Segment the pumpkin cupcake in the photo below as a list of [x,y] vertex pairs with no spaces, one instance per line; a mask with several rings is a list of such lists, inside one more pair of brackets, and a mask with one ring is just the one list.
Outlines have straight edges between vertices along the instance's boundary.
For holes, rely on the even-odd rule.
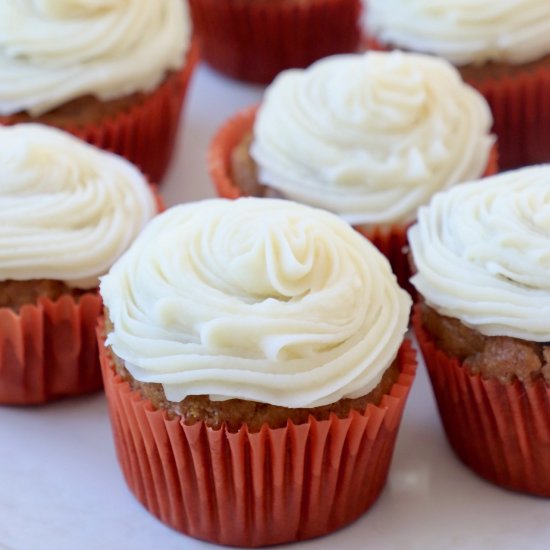
[[501,167],[508,168],[550,161],[550,3],[546,0],[506,0],[498,2],[488,2],[484,0],[367,0],[365,18],[369,47],[377,49],[404,49],[408,51],[433,54],[448,60],[457,66],[464,80],[480,91],[488,101],[494,116],[494,130],[499,140],[499,156]]
[[408,231],[411,250],[417,272],[411,281],[423,298],[414,316],[414,325],[430,376],[448,440],[460,459],[477,473],[495,484],[511,489],[550,497],[550,164],[504,173],[486,180],[481,187],[478,183],[464,184],[435,196],[429,206],[420,210],[418,223]]
[[76,395],[99,389],[102,382],[94,331],[102,305],[97,291],[98,276],[104,274],[157,210],[156,199],[146,180],[136,168],[123,159],[95,148],[59,130],[39,125],[27,124],[0,128],[0,209],[2,213],[0,228],[0,404],[35,404],[65,396]]
[[191,27],[185,0],[157,0],[153,2],[138,0],[103,0],[96,2],[84,2],[80,0],[46,0],[38,2],[26,0],[19,2],[0,2],[0,124],[36,122],[59,127],[97,146],[120,154],[141,168],[153,181],[160,182],[171,156],[187,86],[197,58],[197,52],[191,41]]
[[130,489],[149,510],[167,524],[194,537],[228,545],[258,546],[311,538],[334,530],[356,519],[374,502],[384,485],[404,403],[415,372],[415,355],[409,343],[402,340],[408,324],[410,298],[397,284],[386,259],[371,244],[333,214],[287,201],[249,198],[232,201],[216,199],[174,207],[152,221],[130,249],[100,281],[106,308],[105,325],[99,328],[100,354],[118,458]]
[[316,63],[306,70],[289,70],[281,74],[267,90],[259,108],[241,112],[223,127],[213,140],[209,155],[210,172],[220,195],[229,198],[246,195],[283,197],[326,209],[338,214],[375,243],[390,260],[401,284],[406,286],[410,274],[405,252],[407,227],[415,220],[417,208],[428,201],[435,192],[497,170],[493,139],[489,131],[492,121],[487,104],[477,92],[462,82],[458,73],[450,64],[432,57],[412,54],[374,52],[329,57]]

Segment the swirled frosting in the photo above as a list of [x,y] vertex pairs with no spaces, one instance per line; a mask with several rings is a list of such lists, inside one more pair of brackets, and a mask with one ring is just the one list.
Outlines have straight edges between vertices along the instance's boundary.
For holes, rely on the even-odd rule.
[[409,230],[409,240],[417,270],[412,282],[429,304],[442,314],[456,318],[487,336],[507,336],[540,342],[550,342],[550,165],[543,165],[506,173],[477,182],[457,186],[451,190],[435,195],[429,206],[420,209],[418,223]]
[[267,90],[256,119],[250,152],[258,167],[259,180],[288,198],[332,211],[354,224],[381,225],[414,221],[418,207],[427,202],[434,192],[482,175],[494,140],[489,134],[492,118],[486,102],[477,92],[462,82],[457,71],[447,62],[428,56],[411,54],[371,52],[363,55],[355,54],[325,58],[305,70],[284,71]]
[[550,2],[545,0],[368,0],[365,12],[365,24],[369,33],[383,43],[415,51],[436,54],[458,65],[477,64],[493,61],[520,64],[532,61],[550,54]]
[[153,90],[162,80],[167,72],[181,67],[190,38],[190,25],[185,0],[1,0],[0,5],[0,115],[9,115],[23,111],[38,115],[73,99],[90,94],[104,100],[121,97],[136,92]]
[[85,289],[97,286],[99,275],[106,273],[115,260],[124,252],[156,210],[155,200],[144,178],[136,168],[122,158],[95,148],[59,130],[35,124],[23,124],[9,127],[0,127],[0,280],[20,280],[47,279],[60,280],[71,286]]
[[114,327],[107,340],[116,355],[122,358],[131,374],[140,381],[162,383],[167,399],[177,403],[188,395],[210,395],[212,399],[238,398],[289,407],[312,407],[364,395],[377,385],[385,370],[395,358],[407,327],[411,299],[397,284],[386,259],[370,243],[335,215],[284,200],[247,198],[234,201],[216,199],[177,206],[155,218],[126,253],[101,280],[100,289]]

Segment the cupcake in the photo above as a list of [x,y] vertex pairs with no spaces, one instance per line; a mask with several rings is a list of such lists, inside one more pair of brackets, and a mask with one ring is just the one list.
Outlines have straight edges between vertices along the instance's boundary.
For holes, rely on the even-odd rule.
[[494,171],[496,167],[493,137],[489,132],[492,121],[487,104],[477,92],[462,82],[458,73],[450,64],[432,57],[412,54],[374,52],[329,57],[316,63],[306,70],[286,70],[268,88],[258,110],[250,109],[239,114],[225,125],[214,138],[209,155],[210,172],[220,195],[229,198],[246,195],[261,196],[276,195],[332,211],[353,225],[376,244],[389,258],[401,284],[406,285],[410,274],[404,248],[406,244],[406,228],[415,220],[417,208],[428,201],[435,192]]
[[305,67],[317,60],[328,55],[356,51],[360,40],[360,0],[189,0],[194,27],[199,39],[203,59],[218,71],[235,78],[258,83],[268,83],[282,70],[294,67]]
[[440,56],[456,65],[464,79],[482,93],[489,103],[494,117],[494,130],[499,140],[499,162],[504,169],[525,165],[550,161],[550,3],[546,0],[507,0],[499,2],[488,2],[484,0],[437,0],[428,2],[424,0],[368,0],[365,12],[365,23],[370,47],[388,49],[397,48]]
[[36,2],[25,0],[20,2],[0,2],[0,124],[35,122],[59,127],[97,146],[120,154],[135,164],[156,183],[161,180],[169,162],[174,144],[184,97],[197,56],[196,48],[191,44],[191,28],[185,0],[156,0],[150,3],[139,0],[101,0],[97,2],[78,0],[43,0]]
[[0,209],[2,216],[0,227],[0,404],[37,404],[60,397],[80,394],[100,389],[101,380],[95,328],[102,305],[97,289],[98,279],[124,251],[157,209],[155,196],[138,170],[123,159],[95,148],[59,130],[35,124],[23,124],[0,128]]
[[384,485],[404,404],[416,369],[414,350],[403,338],[408,322],[410,299],[398,286],[387,261],[370,243],[331,213],[282,200],[246,198],[235,201],[216,199],[174,207],[153,220],[128,251],[102,279],[100,287],[106,309],[105,323],[98,330],[102,368],[119,462],[131,490],[150,512],[172,527],[194,537],[226,545],[259,546],[312,538],[332,531],[356,519],[374,502]]
[[486,180],[482,186],[475,183],[464,184],[435,196],[429,206],[420,210],[418,223],[409,230],[410,245],[417,272],[411,281],[423,298],[414,315],[415,331],[426,362],[448,440],[459,458],[477,474],[502,487],[543,496],[550,496],[550,164],[504,173]]

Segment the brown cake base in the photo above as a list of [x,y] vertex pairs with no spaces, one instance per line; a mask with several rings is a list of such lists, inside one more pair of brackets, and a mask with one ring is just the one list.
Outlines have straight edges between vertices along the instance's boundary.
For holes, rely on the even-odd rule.
[[58,300],[61,296],[66,295],[71,296],[78,302],[79,297],[87,292],[84,290],[70,287],[61,281],[44,279],[37,279],[33,280],[23,281],[12,280],[0,281],[0,308],[7,308],[11,309],[15,312],[19,312],[22,306],[30,304],[37,304],[40,298],[46,298],[52,301]]
[[525,383],[529,383],[539,378],[543,379],[546,383],[550,383],[550,345],[503,336],[488,337],[466,326],[456,319],[438,314],[435,310],[423,303],[419,305],[423,327],[434,343],[436,347],[449,356],[457,358],[471,374],[479,374],[484,378],[494,378],[505,384],[516,378]]
[[409,341],[404,342],[397,359],[398,379],[381,399],[379,405],[369,404],[364,411],[353,410],[343,419],[331,413],[327,420],[318,420],[310,415],[305,423],[296,424],[291,419],[281,428],[271,428],[264,423],[258,431],[249,430],[247,422],[233,432],[224,424],[215,430],[199,419],[188,426],[183,419],[156,408],[116,372],[111,355],[105,347],[104,325],[101,321],[98,331],[101,363],[118,459],[130,490],[149,511],[171,527],[191,536],[220,544],[245,547],[270,545],[308,539],[329,533],[355,520],[373,504],[384,486],[404,405],[416,370],[415,355]]

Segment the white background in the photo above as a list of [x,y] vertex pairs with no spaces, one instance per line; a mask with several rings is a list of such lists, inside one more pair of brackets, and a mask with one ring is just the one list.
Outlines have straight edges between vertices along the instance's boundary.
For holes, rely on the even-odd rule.
[[[217,548],[172,531],[146,512],[126,488],[115,457],[105,401],[101,394],[67,400],[40,407],[22,408],[0,407],[0,548],[14,550],[184,549]],[[354,524],[328,537],[294,545],[298,549],[434,550],[445,549],[550,549],[550,501],[511,493],[492,486],[468,471],[452,454],[442,432],[428,381],[421,364],[405,413],[387,487],[374,507]],[[212,135],[226,118],[241,108],[259,101],[262,89],[226,80],[200,65],[193,81],[172,167],[162,189],[168,204],[214,196],[205,165],[206,150]]]

